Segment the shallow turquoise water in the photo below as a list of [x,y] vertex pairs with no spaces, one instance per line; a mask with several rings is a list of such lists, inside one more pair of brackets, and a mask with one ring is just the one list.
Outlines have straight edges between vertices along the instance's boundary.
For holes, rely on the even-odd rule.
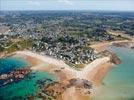
[[113,69],[107,74],[103,81],[104,85],[100,87],[100,91],[96,96],[94,99],[97,100],[134,100],[134,48],[133,50],[128,48],[114,47],[109,48],[116,53],[121,60],[123,62],[119,65],[115,65]]
[[8,72],[16,68],[20,68],[30,66],[30,63],[25,60],[21,57],[16,57],[18,56],[14,57],[9,57],[1,59],[0,60],[0,74]]
[[[29,75],[22,80],[16,83],[9,84],[5,86],[1,87],[0,88],[0,100],[26,100],[26,97],[30,95],[31,95],[36,97],[36,94],[40,91],[41,87],[40,87],[41,85],[37,83],[39,80],[43,80],[48,79],[55,80],[55,77],[52,75],[45,72],[41,72],[37,71],[33,72],[33,70]],[[9,58],[1,59],[0,60],[0,73],[7,72],[8,72],[16,68],[21,68],[26,67],[30,65],[31,64],[24,59],[20,57],[7,57]]]

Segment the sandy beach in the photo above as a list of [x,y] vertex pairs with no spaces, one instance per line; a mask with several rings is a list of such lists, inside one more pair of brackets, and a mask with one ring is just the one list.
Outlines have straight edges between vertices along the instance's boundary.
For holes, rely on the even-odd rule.
[[[24,57],[30,62],[32,63],[32,65],[31,69],[34,70],[47,72],[53,74],[57,77],[57,79],[63,86],[69,83],[69,80],[74,79],[84,79],[89,81],[93,83],[93,90],[94,90],[94,88],[102,83],[102,81],[105,76],[112,68],[113,64],[111,61],[111,60],[110,56],[106,56],[99,58],[95,60],[89,64],[86,65],[83,69],[79,70],[75,69],[72,67],[64,63],[64,61],[57,59],[55,59],[51,57],[42,55],[29,51],[19,51],[15,53],[18,55],[20,55]],[[58,98],[60,98],[57,100],[67,100],[71,98],[71,100],[89,100],[89,97],[92,95],[87,94],[87,90],[83,89],[85,88],[69,87],[71,88],[67,88]],[[115,43],[125,43],[123,42],[128,43],[132,41],[124,40],[122,41],[114,41],[112,42],[98,43],[90,46],[93,48],[94,48],[97,53],[99,53],[106,50],[108,46],[112,45]],[[93,93],[94,95],[94,91],[93,92],[92,90]]]
[[[44,56],[28,51],[18,51],[20,52],[16,52],[16,54],[26,57],[28,61],[32,62],[33,66],[30,68],[33,70],[45,71],[55,75],[57,76],[59,81],[64,84],[67,84],[68,82],[68,80],[75,78],[85,79],[90,81],[95,85],[97,85],[101,83],[101,81],[106,74],[110,69],[111,68],[110,57],[105,57],[94,60],[94,61],[87,65],[81,70],[80,71],[73,68],[64,63],[63,61],[46,56]],[[73,94],[72,99],[73,100],[88,100],[90,95],[85,94],[87,93],[81,94],[86,90],[84,89],[79,89],[72,87],[70,88],[68,88],[62,95],[62,100],[68,100],[71,95]],[[74,92],[71,91],[73,90]],[[66,96],[67,95],[69,96]]]
[[[65,76],[65,74],[68,74],[66,75],[68,78],[66,79],[77,78],[85,79],[89,80],[93,78],[90,77],[94,77],[93,74],[90,73],[95,73],[95,71],[98,71],[94,69],[101,68],[102,65],[103,67],[105,63],[106,64],[110,62],[110,57],[107,57],[99,58],[95,60],[89,64],[85,66],[82,70],[79,71],[69,66],[63,62],[63,61],[52,58],[47,56],[43,56],[38,54],[33,53],[29,51],[19,51],[21,52],[17,52],[15,53],[21,55],[25,56],[24,55],[29,58],[31,62],[33,62],[35,66],[32,66],[31,69],[36,70],[46,71],[50,72],[54,74],[56,70],[58,71],[59,69],[60,73],[60,74],[61,75],[57,75],[60,77],[63,76],[61,77]],[[46,66],[43,64],[45,63],[49,64]],[[33,58],[33,61],[30,59]],[[61,73],[62,73],[63,73],[62,76]],[[58,74],[59,74],[59,73],[56,73]]]
[[[59,80],[59,81],[63,82],[67,82],[66,81],[75,77],[76,77],[76,72],[78,72],[74,69],[70,67],[62,61],[60,60],[55,59],[47,56],[43,56],[29,51],[18,51],[20,52],[16,52],[16,54],[21,55],[27,57],[28,57],[28,59],[26,59],[34,64],[31,68],[32,70],[43,71],[48,72],[57,76]],[[28,60],[30,59],[29,58],[34,58],[32,59]]]
[[122,40],[118,41],[106,42],[108,41],[103,42],[99,42],[92,44],[94,45],[89,46],[94,49],[96,53],[99,53],[106,50],[108,46],[110,46],[117,43],[125,43],[123,44],[128,43],[130,43],[130,45],[134,45],[133,42],[134,44],[134,39],[130,40],[132,41],[128,40]]
[[[96,85],[100,84],[102,80],[106,74],[111,68],[112,64],[110,62],[110,57],[105,57],[94,60],[94,61],[87,65],[81,70],[80,71],[73,68],[64,63],[63,61],[46,56],[44,56],[28,51],[18,51],[20,52],[16,52],[16,54],[23,56],[29,61],[32,62],[33,66],[30,68],[33,70],[45,71],[55,75],[58,77],[59,82],[60,82],[64,84],[68,84],[68,80],[75,78],[85,79],[92,82],[95,86]],[[90,95],[85,92],[87,90],[74,87],[72,87],[67,89],[63,92],[63,93],[59,98],[58,100],[67,100],[71,98],[73,98],[70,100],[89,100]]]

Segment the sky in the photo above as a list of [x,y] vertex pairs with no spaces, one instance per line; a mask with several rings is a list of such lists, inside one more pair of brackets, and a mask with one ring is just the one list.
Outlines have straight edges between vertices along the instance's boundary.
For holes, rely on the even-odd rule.
[[0,0],[0,10],[96,10],[113,11],[133,11],[134,13],[134,0]]

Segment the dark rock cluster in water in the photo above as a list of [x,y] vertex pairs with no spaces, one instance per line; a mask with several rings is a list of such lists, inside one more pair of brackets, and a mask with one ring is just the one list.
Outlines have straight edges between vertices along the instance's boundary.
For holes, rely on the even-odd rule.
[[102,52],[101,51],[100,55],[109,56],[110,56],[110,62],[118,65],[119,63],[120,65],[121,61],[119,57],[114,53],[108,50],[106,50]]
[[112,63],[117,64],[117,65],[121,63],[121,61],[118,56],[114,53],[111,53],[110,60]]
[[23,69],[18,69],[11,71],[10,72],[5,74],[5,73],[0,75],[0,87],[11,83],[20,81],[21,79],[25,79],[23,78],[31,72],[32,71],[28,68],[21,68]]
[[52,79],[45,79],[43,80],[38,80],[36,83],[38,84],[39,88],[41,88],[45,86],[54,82]]
[[132,46],[131,49],[134,49],[134,46]]

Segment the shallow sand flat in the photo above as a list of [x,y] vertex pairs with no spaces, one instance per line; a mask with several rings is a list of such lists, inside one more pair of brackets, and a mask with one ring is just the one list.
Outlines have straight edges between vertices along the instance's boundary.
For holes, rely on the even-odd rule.
[[102,81],[105,76],[111,69],[113,65],[114,64],[108,63],[104,63],[106,64],[103,64],[99,66],[92,70],[91,74],[90,72],[89,75],[88,74],[87,79],[91,80],[95,85],[100,85]]
[[82,73],[81,76],[83,78],[89,77],[91,72],[94,70],[92,69],[100,68],[101,66],[101,65],[105,64],[110,61],[110,57],[102,57],[104,58],[99,58],[95,60],[91,63],[85,66],[85,68],[80,72]]

